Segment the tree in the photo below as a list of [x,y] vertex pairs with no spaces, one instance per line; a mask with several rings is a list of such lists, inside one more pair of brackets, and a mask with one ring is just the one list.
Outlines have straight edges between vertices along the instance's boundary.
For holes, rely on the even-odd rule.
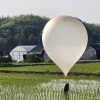
[[[41,37],[43,29],[46,24],[50,19],[51,18],[37,16],[32,14],[28,15],[22,15],[10,17],[9,16],[5,17],[1,17],[0,20],[0,48],[3,52],[5,49],[8,53],[9,52],[15,47],[19,45],[40,45],[38,44],[42,45],[42,35]],[[98,24],[90,23],[92,24],[84,22],[83,22],[80,20],[84,25],[85,26],[88,33],[88,43],[100,42],[100,25]]]
[[12,61],[11,56],[9,54],[8,55],[6,51],[2,52],[1,50],[0,52],[0,64],[5,65],[3,64],[7,64]]
[[8,51],[6,52],[10,52],[15,46],[20,45],[38,45],[39,43],[39,34],[43,34],[42,33],[43,28],[49,19],[49,18],[44,17],[36,16],[32,14],[28,15],[23,15],[10,17],[6,17],[0,18],[0,46],[3,51],[6,50]]

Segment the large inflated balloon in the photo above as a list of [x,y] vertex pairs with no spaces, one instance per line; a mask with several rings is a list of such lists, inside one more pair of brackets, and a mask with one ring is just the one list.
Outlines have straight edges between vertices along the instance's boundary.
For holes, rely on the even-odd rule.
[[42,40],[43,44],[45,50],[48,55],[54,62],[63,72],[65,76],[66,76],[69,71],[73,65],[77,62],[84,52],[87,45],[87,39],[88,41],[87,32],[83,24],[77,19],[73,17],[69,16],[59,16],[57,17],[56,17],[52,19],[48,22],[44,28],[42,36]]

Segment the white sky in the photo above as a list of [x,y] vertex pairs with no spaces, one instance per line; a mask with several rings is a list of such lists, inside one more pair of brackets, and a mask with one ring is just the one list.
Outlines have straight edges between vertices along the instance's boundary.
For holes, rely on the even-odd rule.
[[14,16],[22,14],[32,14],[41,16],[45,16],[51,18],[55,17],[56,16],[63,15],[67,15],[71,16],[76,17],[88,23],[99,23],[100,25],[100,0],[0,0],[0,16],[5,16],[9,15],[10,16]]

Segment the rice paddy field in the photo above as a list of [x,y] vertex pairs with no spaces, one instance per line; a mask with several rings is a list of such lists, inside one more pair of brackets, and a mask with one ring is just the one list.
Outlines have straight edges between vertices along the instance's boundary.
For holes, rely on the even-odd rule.
[[[17,71],[42,71],[57,72],[61,72],[61,70],[55,65],[40,65],[26,66],[22,66],[18,65],[20,66],[13,66],[15,65],[11,66],[0,67],[0,70],[4,70]],[[100,62],[96,63],[82,63],[76,64],[71,68],[70,72],[77,72],[92,73],[99,73],[100,71]]]
[[[11,72],[13,73],[5,73],[1,72],[0,75],[0,100],[100,100],[100,77],[92,76],[79,75],[81,76],[68,75],[66,78],[62,73],[61,75],[55,74],[56,75],[48,74],[33,74],[17,73]],[[16,71],[14,70],[21,71],[42,71],[57,72],[61,72],[61,70],[55,65],[38,65],[34,66],[13,66],[9,67],[5,66],[6,67],[0,67],[0,70],[5,70]],[[71,70],[69,71],[72,72],[76,72],[95,73],[100,73],[100,63],[82,63],[80,64],[75,64]],[[69,84],[70,85],[68,94],[63,92],[63,91],[65,83],[66,80]]]

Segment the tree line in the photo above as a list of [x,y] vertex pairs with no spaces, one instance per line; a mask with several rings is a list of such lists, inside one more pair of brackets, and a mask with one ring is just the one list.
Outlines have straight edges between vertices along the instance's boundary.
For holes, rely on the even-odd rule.
[[[5,17],[1,17],[0,20],[0,49],[1,51],[5,51],[9,53],[13,48],[19,45],[42,45],[42,33],[43,29],[46,24],[46,23],[51,19],[44,16],[39,16],[31,14],[29,15],[22,15],[10,17],[10,16]],[[89,23],[83,22],[83,23],[85,26],[87,30],[88,34],[88,43],[95,43],[100,42],[100,26],[99,24]]]
[[41,37],[42,31],[45,25],[49,20],[49,18],[37,16],[35,15],[21,15],[19,16],[9,17],[9,16],[5,18],[4,16],[4,18],[0,18],[0,50],[4,51],[5,49],[8,53],[9,52],[15,47],[19,45],[40,45],[38,44],[42,45],[42,42]]

